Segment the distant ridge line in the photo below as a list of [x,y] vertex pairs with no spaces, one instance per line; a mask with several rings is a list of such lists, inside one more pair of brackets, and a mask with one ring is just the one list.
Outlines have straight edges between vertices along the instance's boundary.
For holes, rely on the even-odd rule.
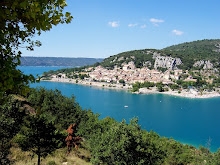
[[88,65],[92,65],[98,62],[100,62],[104,59],[99,58],[95,58],[77,57],[78,58],[74,57],[38,57],[28,56],[24,56],[20,58],[21,63],[20,66],[38,66],[53,67],[51,66],[58,67],[80,67]]
[[33,58],[67,58],[80,59],[105,59],[103,58],[99,58],[85,57],[56,57],[42,56],[23,56],[20,58],[27,58],[25,57],[30,58],[30,57]]

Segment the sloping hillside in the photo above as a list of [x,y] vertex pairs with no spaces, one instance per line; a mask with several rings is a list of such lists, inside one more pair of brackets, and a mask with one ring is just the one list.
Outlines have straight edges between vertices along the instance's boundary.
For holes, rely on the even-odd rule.
[[170,55],[173,57],[177,57],[181,59],[184,65],[184,68],[188,69],[189,68],[193,67],[193,64],[197,61],[203,60],[204,61],[210,60],[210,62],[215,66],[213,67],[219,68],[220,58],[220,39],[215,39],[211,40],[200,40],[198,41],[188,42],[172,46],[162,49],[162,50],[165,54]]
[[[172,69],[177,68],[186,69],[190,70],[192,68],[196,69],[201,68],[207,63],[209,65],[208,69],[213,68],[219,68],[220,58],[220,39],[213,40],[203,40],[184,43],[168,47],[161,50],[151,49],[147,49],[130,51],[121,53],[118,54],[105,59],[99,64],[102,66],[111,69],[115,66],[121,67],[121,63],[127,63],[134,60],[135,67],[140,68],[146,66],[150,68],[159,68],[159,67]],[[174,65],[169,67],[169,64]],[[194,64],[197,62],[199,65]],[[155,61],[157,62],[155,65]]]

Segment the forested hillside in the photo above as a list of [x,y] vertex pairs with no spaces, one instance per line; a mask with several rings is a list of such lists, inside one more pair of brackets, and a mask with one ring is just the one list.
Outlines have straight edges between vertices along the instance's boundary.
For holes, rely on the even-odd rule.
[[129,51],[117,54],[118,55],[111,56],[103,60],[100,64],[102,66],[108,68],[114,68],[114,66],[116,66],[120,67],[123,62],[127,63],[131,61],[134,61],[136,67],[139,68],[144,66],[145,62],[149,61],[153,64],[155,60],[153,58],[153,54],[154,54],[161,51],[153,49],[152,49],[142,49],[144,50],[139,50]]
[[114,66],[118,66],[120,67],[122,63],[127,63],[131,61],[134,61],[136,68],[140,68],[144,66],[148,66],[149,68],[153,68],[157,56],[163,56],[175,58],[180,58],[181,62],[183,63],[177,67],[181,69],[185,69],[189,70],[194,68],[194,63],[201,60],[204,61],[208,61],[208,60],[212,63],[214,68],[219,68],[220,66],[220,39],[211,40],[203,40],[184,43],[172,46],[159,50],[153,49],[149,49],[137,50],[120,53],[118,54],[105,59],[99,64],[102,66],[108,68],[114,68]]
[[20,58],[21,62],[20,66],[63,66],[74,67],[78,67],[87,65],[91,65],[97,62],[100,62],[104,59],[96,58],[74,58],[56,57],[22,57]]
[[182,59],[184,65],[183,67],[187,69],[193,67],[193,65],[196,61],[203,60],[203,61],[210,60],[210,62],[214,64],[214,67],[219,68],[220,66],[220,39],[215,39],[211,40],[201,40],[192,42],[188,42],[172,46],[162,49],[162,52],[163,50],[165,54],[170,55],[173,57],[177,57]]

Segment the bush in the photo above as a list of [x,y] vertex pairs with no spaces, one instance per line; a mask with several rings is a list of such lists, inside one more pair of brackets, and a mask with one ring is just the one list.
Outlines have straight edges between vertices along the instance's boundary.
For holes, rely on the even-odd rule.
[[124,84],[125,82],[122,78],[121,80],[120,78],[119,83]]
[[56,165],[56,162],[52,160],[53,161],[49,161],[48,160],[47,165]]

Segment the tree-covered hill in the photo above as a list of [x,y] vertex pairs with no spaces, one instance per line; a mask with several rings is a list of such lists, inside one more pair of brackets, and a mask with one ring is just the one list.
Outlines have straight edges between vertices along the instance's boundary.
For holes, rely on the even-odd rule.
[[140,68],[144,66],[147,66],[152,69],[155,61],[155,57],[159,55],[162,56],[166,56],[176,58],[180,58],[183,64],[178,67],[182,69],[186,69],[190,70],[193,66],[196,61],[202,61],[200,60],[206,61],[208,60],[213,64],[214,68],[219,68],[220,58],[220,39],[213,39],[211,40],[203,40],[183,43],[181,44],[171,46],[160,50],[154,49],[149,49],[137,50],[129,51],[121,53],[118,54],[105,59],[99,64],[102,66],[108,68],[114,68],[114,66],[118,66],[120,67],[122,63],[127,63],[131,61],[135,63],[136,67]]
[[91,65],[97,62],[100,62],[104,59],[98,58],[76,58],[58,57],[22,57],[20,58],[21,62],[21,66],[61,66],[76,67],[88,65]]
[[175,45],[162,49],[162,50],[165,54],[170,55],[173,57],[176,57],[181,58],[182,61],[186,68],[192,67],[193,63],[200,60],[205,60],[203,61],[209,60],[215,65],[213,66],[219,68],[220,58],[220,39],[215,39],[209,40],[205,39],[207,40],[201,40],[190,42],[183,43],[181,44]]
[[139,67],[137,68],[144,66],[145,62],[150,61],[152,63],[154,63],[155,60],[152,58],[154,53],[158,53],[161,51],[154,49],[145,49],[141,50],[136,50],[124,52],[118,54],[105,59],[99,64],[102,66],[108,68],[114,68],[114,66],[116,66],[120,67],[123,62],[127,63],[131,61],[134,61],[136,67]]

